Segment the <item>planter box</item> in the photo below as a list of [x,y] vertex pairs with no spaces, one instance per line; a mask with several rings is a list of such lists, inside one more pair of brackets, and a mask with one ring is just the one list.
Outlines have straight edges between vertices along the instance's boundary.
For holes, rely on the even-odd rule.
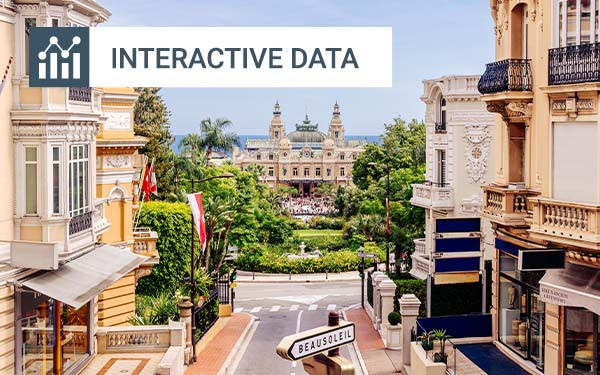
[[386,348],[394,350],[400,350],[402,346],[402,325],[397,325],[393,326],[388,324],[386,327],[386,333],[385,338]]
[[411,373],[421,375],[445,375],[447,367],[445,363],[435,363],[431,360],[427,358],[425,350],[421,347],[420,343],[412,342],[410,349]]

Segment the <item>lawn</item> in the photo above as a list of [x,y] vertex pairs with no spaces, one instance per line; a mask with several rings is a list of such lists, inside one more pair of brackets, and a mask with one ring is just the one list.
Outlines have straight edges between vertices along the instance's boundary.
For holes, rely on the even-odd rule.
[[342,230],[324,229],[304,229],[300,230],[293,230],[294,235],[304,239],[310,239],[318,237],[323,237],[334,236],[338,237],[342,235]]

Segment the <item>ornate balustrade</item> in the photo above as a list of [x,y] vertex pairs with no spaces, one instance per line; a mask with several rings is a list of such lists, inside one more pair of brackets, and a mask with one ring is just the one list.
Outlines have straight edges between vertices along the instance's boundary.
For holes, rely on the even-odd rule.
[[482,187],[484,191],[484,195],[482,212],[482,216],[486,217],[492,221],[500,224],[514,226],[526,226],[525,219],[531,216],[531,209],[528,203],[528,199],[540,193],[525,189],[511,189],[494,185],[487,185]]
[[561,242],[568,244],[572,242],[582,246],[586,246],[595,249],[600,249],[600,205],[578,203],[559,201],[547,198],[538,197],[530,199],[533,210],[533,221],[530,230],[533,236],[552,241]]
[[92,228],[93,219],[92,221],[93,210],[76,216],[71,217],[69,223],[69,235],[73,235],[88,229]]
[[421,254],[414,253],[411,255],[412,261],[412,265],[411,269],[410,274],[417,278],[421,279],[425,279],[431,272],[430,265],[430,260],[427,258],[422,256]]
[[530,65],[530,60],[522,59],[507,59],[486,64],[486,70],[479,80],[478,87],[479,92],[483,94],[493,94],[505,91],[531,91],[532,87],[532,79]]
[[120,327],[99,327],[97,332],[98,346],[98,353],[115,353],[119,352],[123,353],[140,352],[164,352],[169,348],[171,341],[171,334],[169,326],[124,326]]
[[110,224],[106,216],[105,211],[105,203],[106,203],[104,199],[97,199],[94,203],[92,218],[94,232],[98,235],[106,231],[110,226]]
[[600,81],[600,43],[594,43],[592,44],[583,44],[551,49],[548,52],[548,85],[554,85]]
[[443,209],[454,209],[452,189],[447,183],[438,183],[426,182],[419,184],[412,184],[413,192],[411,200],[411,204],[425,208],[445,210]]
[[430,254],[427,254],[426,249],[426,239],[424,238],[420,238],[418,239],[414,239],[415,249],[414,253],[423,256],[427,256]]
[[69,92],[68,94],[69,100],[83,102],[91,102],[92,97],[91,95],[92,89],[88,87],[69,87]]
[[138,228],[133,232],[134,242],[133,251],[137,254],[150,257],[157,258],[159,254],[156,247],[156,243],[158,238],[157,232],[149,230],[148,228]]

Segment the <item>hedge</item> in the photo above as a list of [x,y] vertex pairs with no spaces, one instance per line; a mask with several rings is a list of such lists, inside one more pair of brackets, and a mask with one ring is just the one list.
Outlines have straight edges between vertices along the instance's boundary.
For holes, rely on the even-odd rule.
[[256,255],[249,252],[241,255],[236,262],[236,267],[241,270],[269,273],[283,273],[287,274],[335,272],[342,272],[346,271],[357,270],[360,260],[354,252],[343,250],[341,251],[329,252],[318,258],[294,259],[290,259],[285,255],[279,255],[271,252],[267,252],[257,257]]
[[421,305],[419,311],[419,316],[426,316],[427,287],[426,280],[410,279],[399,279],[394,281],[396,285],[396,289],[394,299],[394,310],[399,312],[400,310],[399,299],[405,294],[413,294],[421,301]]
[[342,218],[332,217],[316,216],[309,219],[308,223],[308,227],[312,229],[330,229],[341,230],[343,226],[345,220]]
[[136,289],[136,293],[147,295],[156,296],[162,293],[168,293],[173,295],[174,291],[179,288],[183,276],[188,272],[190,261],[190,245],[191,229],[190,218],[191,212],[189,206],[184,203],[175,203],[156,201],[143,204],[138,222],[138,227],[147,227],[158,233],[157,248],[160,255],[160,262],[152,268],[151,274],[139,279]]

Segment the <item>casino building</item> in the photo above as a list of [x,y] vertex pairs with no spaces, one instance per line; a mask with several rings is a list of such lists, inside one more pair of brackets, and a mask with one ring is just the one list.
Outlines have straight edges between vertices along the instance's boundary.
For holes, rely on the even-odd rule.
[[272,187],[276,187],[283,184],[295,187],[301,196],[312,196],[315,187],[321,183],[333,183],[337,186],[347,186],[352,179],[352,171],[353,163],[358,154],[364,151],[365,141],[345,139],[343,122],[340,113],[340,107],[336,101],[333,110],[333,114],[327,134],[318,130],[318,124],[313,124],[307,115],[301,123],[296,124],[294,131],[287,133],[281,116],[281,109],[278,101],[274,107],[273,116],[269,129],[269,139],[248,139],[244,150],[235,148],[233,154],[233,163],[243,169],[253,165],[260,165],[264,170],[262,181]]

